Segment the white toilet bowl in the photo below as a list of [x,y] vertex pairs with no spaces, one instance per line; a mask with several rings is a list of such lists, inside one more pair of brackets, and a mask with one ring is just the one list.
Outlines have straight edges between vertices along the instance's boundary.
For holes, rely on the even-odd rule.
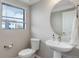
[[19,57],[24,58],[32,58],[34,54],[36,51],[32,49],[31,49],[27,48],[29,49],[24,49],[19,52]]
[[31,48],[24,49],[22,50],[18,53],[18,57],[25,58],[33,58],[36,51],[39,50],[39,45],[40,41],[41,40],[37,39],[32,38],[31,41]]

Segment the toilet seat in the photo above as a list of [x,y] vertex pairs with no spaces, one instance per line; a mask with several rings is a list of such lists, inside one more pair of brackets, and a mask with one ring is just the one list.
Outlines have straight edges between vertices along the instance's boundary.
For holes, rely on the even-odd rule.
[[35,52],[35,50],[31,49],[27,48],[29,49],[24,49],[19,52],[19,56],[22,57],[27,57],[28,58],[32,56]]

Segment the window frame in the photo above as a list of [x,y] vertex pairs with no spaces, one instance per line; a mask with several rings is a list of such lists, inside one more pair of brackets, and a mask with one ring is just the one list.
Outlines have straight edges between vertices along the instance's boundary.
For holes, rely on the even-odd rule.
[[[26,25],[25,20],[25,9],[19,7],[6,3],[1,3],[2,7],[4,5],[11,7],[18,9],[24,10],[23,11],[23,22],[13,22],[16,23],[23,23],[23,29],[27,28],[24,26]],[[0,18],[4,17],[8,18],[6,17],[10,18],[21,19],[19,18],[6,16],[1,15],[3,16]],[[7,22],[3,20],[1,20],[4,22]],[[10,21],[8,22],[12,22],[14,21]],[[14,29],[16,29],[15,27]],[[3,10],[2,9],[2,11],[3,11]],[[19,29],[19,28],[18,27],[18,29]],[[12,30],[12,29],[11,28],[11,30]]]

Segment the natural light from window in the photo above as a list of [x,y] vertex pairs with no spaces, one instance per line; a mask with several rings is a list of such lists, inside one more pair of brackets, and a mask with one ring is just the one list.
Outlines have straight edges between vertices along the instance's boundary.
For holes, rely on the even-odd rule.
[[2,6],[2,29],[25,29],[25,10],[21,8],[20,8],[10,5],[3,3]]

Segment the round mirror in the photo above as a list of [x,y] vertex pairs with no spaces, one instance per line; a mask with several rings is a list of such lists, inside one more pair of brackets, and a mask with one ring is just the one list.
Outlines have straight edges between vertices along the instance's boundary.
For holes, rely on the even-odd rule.
[[56,4],[52,10],[51,15],[51,26],[54,32],[55,33],[59,35],[60,36],[62,36],[66,39],[63,39],[69,41],[70,40],[71,32],[72,32],[73,20],[76,19],[76,14],[75,5],[73,4],[74,3],[69,0],[62,0],[57,4]]

